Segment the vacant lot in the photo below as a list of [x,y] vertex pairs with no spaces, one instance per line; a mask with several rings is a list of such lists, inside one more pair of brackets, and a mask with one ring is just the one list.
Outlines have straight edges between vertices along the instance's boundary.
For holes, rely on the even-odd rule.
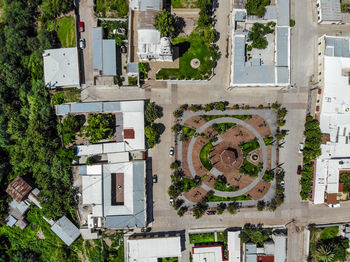
[[73,16],[68,16],[57,19],[56,28],[57,34],[63,48],[74,47],[76,46],[75,24],[74,18]]

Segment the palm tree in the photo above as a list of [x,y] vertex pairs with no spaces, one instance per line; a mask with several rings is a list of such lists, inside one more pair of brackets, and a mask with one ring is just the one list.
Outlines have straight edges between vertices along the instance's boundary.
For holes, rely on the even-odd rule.
[[321,246],[317,247],[316,252],[315,251],[316,260],[320,262],[331,262],[335,261],[334,258],[335,254],[333,253],[333,249],[328,245],[319,245]]

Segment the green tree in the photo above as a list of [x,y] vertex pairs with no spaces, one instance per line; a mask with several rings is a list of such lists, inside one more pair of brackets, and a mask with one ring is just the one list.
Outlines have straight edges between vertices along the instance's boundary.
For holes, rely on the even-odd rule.
[[181,162],[178,160],[175,161],[170,164],[170,168],[174,170],[178,170],[180,168]]
[[283,118],[287,115],[287,111],[288,112],[286,108],[280,108],[279,110],[278,108],[277,114],[278,118]]
[[111,138],[113,135],[115,131],[115,118],[113,114],[90,114],[87,121],[88,125],[82,127],[82,136],[88,138],[91,143],[96,143],[101,140],[104,139]]
[[232,202],[228,204],[227,209],[228,212],[233,215],[236,214],[239,208],[239,203],[237,202]]
[[178,134],[182,129],[182,126],[181,125],[177,123],[178,124],[173,125],[171,129],[174,133]]
[[177,213],[179,216],[180,217],[185,216],[183,215],[187,212],[188,208],[187,206],[182,206],[178,211]]
[[145,117],[147,122],[152,124],[157,119],[161,116],[161,108],[153,102],[149,102],[151,103],[148,103],[145,111]]
[[215,210],[217,210],[217,214],[220,215],[224,213],[222,212],[224,212],[226,208],[226,204],[222,202],[217,205],[217,209]]
[[162,37],[173,37],[175,32],[175,19],[173,15],[168,11],[165,9],[159,13],[155,15],[154,20],[154,26],[160,33]]
[[201,218],[205,213],[206,209],[207,211],[208,205],[204,203],[204,204],[200,202],[201,203],[198,203],[195,207],[194,205],[193,212],[193,216],[197,219]]
[[173,114],[175,118],[179,118],[182,117],[183,113],[183,111],[178,109],[174,111]]
[[158,142],[159,138],[159,132],[156,126],[154,125],[150,125],[152,126],[146,126],[145,129],[145,135],[147,139],[147,144],[149,148],[153,148]]
[[226,107],[226,106],[225,102],[219,102],[215,103],[215,108],[216,110],[225,111]]
[[259,211],[263,211],[265,207],[266,204],[264,200],[259,200],[257,204],[257,210]]
[[210,112],[209,111],[213,110],[215,105],[212,103],[208,103],[210,104],[206,104],[204,107],[204,111],[206,112]]

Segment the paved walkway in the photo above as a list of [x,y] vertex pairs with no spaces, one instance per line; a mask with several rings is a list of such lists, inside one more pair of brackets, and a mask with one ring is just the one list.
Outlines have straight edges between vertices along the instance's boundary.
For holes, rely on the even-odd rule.
[[[206,129],[216,123],[234,123],[243,126],[252,132],[258,140],[261,147],[263,158],[263,167],[257,178],[253,182],[243,189],[233,192],[225,192],[216,190],[204,184],[200,186],[207,191],[214,190],[214,194],[221,197],[236,197],[245,194],[256,186],[262,178],[267,168],[267,150],[263,139],[257,130],[244,121],[236,118],[228,117],[222,117],[207,122],[199,128],[196,132],[201,133]],[[246,110],[235,110],[221,111],[215,110],[208,112],[201,111],[195,112],[189,111],[185,111],[180,123],[183,124],[189,118],[199,115],[259,115],[267,121],[270,127],[272,134],[275,134],[276,128],[276,114],[273,110],[259,109],[250,109]],[[190,142],[187,154],[187,161],[192,176],[196,177],[196,171],[193,165],[192,154],[194,145],[197,138],[193,138]],[[271,183],[271,187],[263,199],[266,201],[270,201],[275,195],[276,183],[274,179]],[[276,146],[272,145],[271,166],[273,169],[276,165]],[[258,200],[251,200],[249,201],[238,201],[244,206],[256,205]],[[182,155],[182,143],[178,143],[178,159],[181,159]],[[185,204],[191,205],[195,204],[183,197]],[[208,203],[210,207],[216,206],[218,202]]]

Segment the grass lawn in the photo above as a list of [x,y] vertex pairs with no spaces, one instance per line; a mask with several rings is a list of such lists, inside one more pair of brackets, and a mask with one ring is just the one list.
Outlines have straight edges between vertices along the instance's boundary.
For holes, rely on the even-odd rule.
[[178,262],[179,261],[178,257],[171,257],[167,258],[162,258],[162,262]]
[[51,94],[51,105],[57,105],[66,103],[79,102],[80,102],[80,96],[81,90],[74,88],[67,88],[62,91]]
[[252,117],[252,115],[201,115],[201,116],[204,120],[208,122],[214,119],[227,117],[231,117],[236,118],[242,120],[251,119]]
[[94,9],[95,11],[95,15],[99,17],[125,17],[128,15],[129,5],[129,0],[96,0],[95,3]]
[[197,184],[194,179],[192,179],[184,177],[183,179],[184,185],[183,192],[187,192],[191,189],[197,187]]
[[196,8],[197,6],[196,2],[198,1],[196,0],[171,0],[171,4],[173,8]]
[[209,155],[212,149],[213,149],[213,146],[210,141],[203,146],[203,147],[200,152],[200,158],[201,162],[205,168],[209,171],[213,168],[213,166],[209,158]]
[[190,244],[198,243],[215,242],[215,237],[214,233],[200,233],[196,234],[189,234]]
[[217,123],[219,124],[214,124],[213,126],[214,130],[215,130],[220,134],[224,133],[225,132],[229,129],[235,126],[237,124],[233,123]]
[[260,148],[260,145],[257,139],[254,139],[250,141],[245,143],[241,143],[239,146],[242,150],[243,151],[243,155],[246,156],[248,153],[257,149]]
[[217,232],[217,238],[218,242],[224,242],[224,244],[227,244],[227,231],[223,231],[225,232]]
[[329,227],[325,227],[322,231],[320,235],[320,238],[323,239],[329,239],[333,238],[337,236],[339,232],[339,227],[337,226],[333,226]]
[[216,179],[214,185],[214,189],[221,191],[228,192],[233,192],[238,190],[235,187],[231,186],[227,186],[225,182],[224,184],[224,181],[220,179]]
[[75,47],[76,45],[75,24],[74,17],[72,16],[64,16],[66,17],[59,18],[57,19],[56,28],[59,40],[60,40],[62,48]]
[[208,198],[208,202],[216,202],[233,201],[241,201],[252,200],[252,198],[248,196],[244,195],[242,195],[235,197],[222,197],[214,195],[213,195]]
[[[218,56],[217,52],[213,46],[207,43],[203,39],[203,37],[196,33],[192,33],[188,38],[184,37],[180,37],[173,40],[173,45],[178,46],[180,50],[180,54],[179,69],[162,69],[157,73],[156,78],[165,80],[170,79],[178,79],[182,80],[187,79],[187,80],[194,79],[199,80],[204,79],[208,79],[211,74],[214,63]],[[200,66],[196,69],[191,67],[190,63],[193,58],[196,58],[200,60]]]
[[252,177],[257,177],[262,168],[262,165],[259,165],[257,166],[249,162],[248,160],[244,159],[242,166],[239,168],[239,172],[245,174],[246,174]]
[[196,130],[187,126],[183,126],[182,129],[182,134],[187,137],[190,137],[195,135],[196,131]]

